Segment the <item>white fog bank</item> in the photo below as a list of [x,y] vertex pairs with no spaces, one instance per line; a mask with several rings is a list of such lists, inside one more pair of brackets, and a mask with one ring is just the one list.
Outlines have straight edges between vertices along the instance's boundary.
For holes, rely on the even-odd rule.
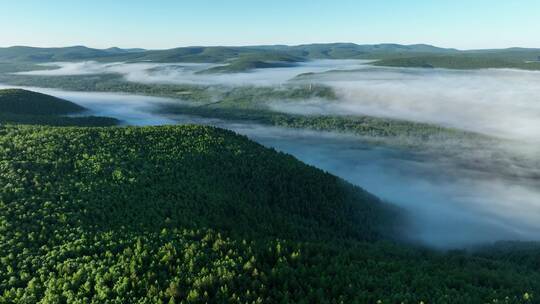
[[269,105],[276,111],[300,114],[369,115],[431,123],[503,137],[536,141],[540,140],[540,72],[498,69],[470,70],[424,69],[374,67],[361,60],[316,60],[300,63],[296,67],[259,69],[248,72],[224,74],[198,74],[197,72],[217,65],[201,63],[100,63],[94,62],[54,63],[59,69],[34,71],[18,73],[24,75],[57,76],[67,75],[76,76],[95,74],[119,74],[127,81],[143,83],[242,86],[246,85],[265,86],[277,86],[288,83],[295,83],[300,85],[323,84],[332,87],[338,96],[337,100],[318,99],[299,101],[276,100]]
[[100,63],[91,61],[81,62],[64,62],[50,63],[45,65],[56,69],[31,71],[15,73],[19,75],[42,76],[74,76],[104,74],[119,74],[127,81],[143,83],[168,84],[228,85],[255,85],[262,86],[283,84],[289,81],[301,73],[318,73],[330,70],[345,70],[363,68],[368,61],[362,60],[318,60],[316,61],[300,62],[291,67],[259,69],[244,72],[220,74],[197,73],[209,68],[224,65],[222,64],[198,63],[152,63],[148,62],[138,63]]
[[279,111],[302,114],[371,115],[431,123],[503,137],[524,139],[536,141],[540,139],[540,72],[505,70],[456,71],[438,69],[365,68],[361,70],[351,71],[332,72],[300,78],[305,82],[323,83],[334,88],[339,97],[337,101],[311,100],[296,103],[277,101],[272,104],[272,108]]

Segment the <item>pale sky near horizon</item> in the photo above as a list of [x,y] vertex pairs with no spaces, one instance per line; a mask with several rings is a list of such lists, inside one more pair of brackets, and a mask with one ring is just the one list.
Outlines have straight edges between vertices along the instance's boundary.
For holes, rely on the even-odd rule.
[[238,45],[293,44],[337,42],[351,42],[360,44],[391,43],[411,44],[420,43],[463,49],[520,47],[540,47],[540,0],[503,1],[499,0],[385,0],[381,1],[347,0],[275,0],[271,1],[249,0],[230,0],[226,1],[210,0],[51,0],[0,0],[0,47],[23,45],[48,47],[55,46],[85,45],[90,47],[103,48],[114,46],[156,49],[195,45]]

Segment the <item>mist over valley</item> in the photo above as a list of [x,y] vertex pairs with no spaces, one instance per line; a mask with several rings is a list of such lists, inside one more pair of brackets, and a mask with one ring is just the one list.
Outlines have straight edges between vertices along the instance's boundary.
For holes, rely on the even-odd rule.
[[370,303],[375,304],[527,304],[540,303],[540,86],[539,1],[281,1],[55,1],[2,1],[0,48],[0,303],[29,304],[155,303],[160,304]]
[[[540,240],[540,165],[538,140],[540,133],[540,72],[498,69],[462,70],[373,67],[368,60],[312,60],[289,67],[263,68],[234,73],[207,73],[208,69],[223,64],[193,63],[130,63],[68,62],[47,64],[49,69],[14,73],[14,77],[30,77],[28,83],[38,84],[41,77],[91,77],[95,75],[119,75],[124,81],[149,85],[185,85],[204,88],[205,98],[193,102],[189,94],[171,98],[136,95],[129,93],[82,92],[33,87],[26,88],[68,100],[88,108],[92,115],[115,117],[126,125],[207,124],[233,130],[269,147],[291,154],[301,160],[345,179],[406,211],[407,229],[402,235],[408,240],[444,249],[469,247],[504,240]],[[265,111],[312,117],[324,116],[341,117],[366,116],[423,123],[459,130],[455,136],[417,138],[409,135],[395,140],[377,136],[364,136],[340,130],[315,130],[308,128],[286,128],[238,118],[200,116],[195,113],[178,114],[176,110],[168,114],[163,105],[196,108],[219,103],[223,95],[248,88],[253,91],[262,90],[288,91],[300,87],[306,95],[292,98],[270,97],[262,102],[250,103]],[[309,96],[312,89],[320,86],[333,93],[321,96]],[[472,132],[472,137],[461,137],[459,132]]]

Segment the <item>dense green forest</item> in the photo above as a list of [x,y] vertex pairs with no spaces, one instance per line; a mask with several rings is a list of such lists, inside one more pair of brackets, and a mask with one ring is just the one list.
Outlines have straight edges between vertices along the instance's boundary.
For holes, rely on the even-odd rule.
[[459,130],[429,124],[393,119],[379,118],[368,116],[342,116],[320,115],[301,115],[276,112],[267,109],[246,105],[241,108],[242,102],[231,100],[225,100],[218,103],[199,106],[188,106],[180,104],[163,103],[157,111],[164,114],[185,114],[211,118],[220,118],[229,120],[248,121],[290,128],[307,129],[322,131],[334,131],[374,138],[392,138],[398,143],[397,139],[410,140],[410,142],[418,144],[418,141],[454,139],[465,139],[490,140],[487,136]]
[[21,124],[34,124],[58,126],[110,126],[118,124],[118,120],[108,117],[86,116],[65,116],[69,114],[82,114],[86,109],[72,102],[36,92],[19,89],[5,89],[0,91],[0,123]]
[[11,62],[42,62],[87,60],[132,62],[137,61],[170,62],[209,62],[220,63],[234,59],[243,58],[252,60],[275,61],[300,61],[308,59],[326,59],[369,58],[385,56],[398,56],[408,54],[419,54],[457,52],[457,50],[439,48],[427,45],[404,45],[394,44],[360,45],[349,43],[331,43],[329,44],[315,44],[292,46],[279,45],[267,46],[249,46],[237,47],[215,46],[206,47],[200,46],[184,47],[162,50],[121,49],[117,48],[107,49],[95,49],[79,46],[60,48],[43,48],[19,46],[4,48],[0,48],[0,61]]
[[6,113],[0,113],[0,124],[12,124],[35,125],[62,126],[86,126],[90,127],[111,126],[117,125],[120,122],[114,118],[98,116],[64,116],[42,115],[25,115]]
[[458,251],[443,253],[395,243],[390,236],[402,225],[406,225],[399,213],[364,191],[334,176],[300,162],[291,156],[268,149],[232,132],[210,127],[198,126],[75,128],[5,126],[0,128],[0,235],[0,303],[373,303],[533,303],[539,291],[538,251],[512,251],[485,249],[474,254]]
[[268,62],[259,60],[241,59],[237,59],[231,63],[221,66],[211,68],[198,72],[199,74],[212,73],[228,73],[243,72],[255,69],[274,68],[281,68],[294,66],[294,63],[280,61],[278,62]]
[[540,51],[525,53],[516,52],[494,53],[474,53],[418,56],[411,57],[393,58],[385,59],[374,62],[373,64],[379,66],[404,67],[429,68],[464,69],[506,68],[520,69],[527,70],[540,70]]
[[84,111],[84,108],[71,102],[44,94],[20,89],[6,89],[4,90],[0,90],[0,112],[9,112],[15,114],[40,115],[62,115],[79,113]]

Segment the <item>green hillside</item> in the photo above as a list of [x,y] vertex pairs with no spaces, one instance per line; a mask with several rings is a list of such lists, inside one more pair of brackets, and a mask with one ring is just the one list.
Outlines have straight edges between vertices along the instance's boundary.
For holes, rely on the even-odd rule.
[[255,69],[290,67],[295,66],[297,62],[305,61],[302,57],[287,55],[281,52],[266,52],[259,54],[255,53],[249,54],[241,54],[238,58],[231,61],[228,61],[226,65],[214,67],[200,72],[198,73],[232,73],[249,71]]
[[217,46],[201,46],[185,47],[161,50],[125,49],[114,48],[104,49],[94,49],[80,46],[61,48],[40,48],[19,46],[6,48],[0,48],[0,71],[13,72],[49,68],[37,65],[39,63],[65,61],[81,61],[90,60],[108,62],[158,62],[167,63],[184,62],[225,63],[226,67],[219,67],[207,71],[220,73],[245,71],[256,68],[262,68],[291,65],[292,63],[315,59],[371,59],[378,60],[377,65],[404,67],[434,67],[464,69],[491,68],[515,68],[536,70],[540,69],[538,61],[540,50],[523,48],[495,49],[465,51],[438,47],[422,44],[407,45],[387,44],[360,45],[351,43],[330,43],[326,44],[310,44],[293,46],[281,45],[246,46],[237,47]]
[[249,71],[255,69],[273,68],[286,67],[290,67],[294,65],[290,63],[276,62],[268,62],[256,60],[237,60],[232,63],[222,66],[213,67],[199,72],[200,74],[211,73],[233,73]]
[[119,123],[117,119],[108,117],[96,116],[75,116],[71,117],[65,116],[43,115],[26,115],[7,113],[0,113],[0,124],[11,124],[34,125],[61,126],[81,126],[94,127],[113,126]]
[[79,113],[85,110],[84,108],[71,102],[48,95],[26,90],[18,89],[6,89],[4,90],[0,90],[0,111],[16,114],[41,115],[62,115]]
[[540,50],[526,49],[511,49],[507,50],[499,50],[473,51],[456,54],[434,55],[415,56],[399,58],[389,58],[378,61],[372,64],[380,66],[405,67],[434,68],[463,69],[503,68],[509,68],[529,70],[540,70]]
[[313,44],[293,46],[276,45],[264,46],[244,46],[238,47],[216,46],[199,46],[185,47],[162,50],[142,50],[138,49],[128,50],[113,48],[103,50],[88,48],[81,46],[62,48],[46,48],[24,47],[20,46],[7,48],[0,48],[0,62],[32,62],[77,61],[86,60],[109,61],[142,61],[165,62],[206,62],[221,63],[234,59],[245,57],[251,57],[251,59],[275,61],[278,56],[288,61],[292,60],[299,61],[310,59],[349,59],[372,58],[384,58],[388,56],[401,56],[415,54],[434,54],[458,52],[457,50],[440,48],[427,45],[409,45],[389,44],[359,45],[351,43],[330,43],[328,44]]
[[388,44],[359,45],[352,43],[329,43],[325,44],[309,44],[294,46],[274,46],[273,48],[268,46],[262,46],[261,48],[277,50],[305,58],[316,59],[365,59],[393,57],[408,56],[412,54],[436,54],[453,53],[458,51],[454,49],[441,48],[429,45],[421,44],[410,45]]
[[0,48],[0,61],[41,62],[90,60],[111,61],[144,61],[167,62],[223,62],[243,56],[267,57],[269,59],[276,56],[297,57],[303,60],[311,58],[343,59],[350,58],[361,58],[393,54],[417,54],[451,52],[456,50],[439,48],[427,45],[406,45],[392,44],[360,45],[349,43],[331,43],[329,44],[314,44],[294,46],[246,46],[238,47],[216,46],[199,46],[185,47],[162,50],[123,49],[113,48],[102,50],[80,46],[61,48],[41,48],[20,46],[5,48]]
[[104,117],[86,116],[69,117],[64,115],[73,114],[82,114],[86,109],[72,102],[48,95],[26,90],[18,89],[5,89],[0,91],[0,123],[25,124],[53,125],[60,126],[110,126],[119,123],[116,119]]
[[0,215],[0,303],[378,303],[485,303],[489,302],[518,303],[534,301],[540,290],[540,274],[533,260],[522,260],[499,254],[472,255],[462,252],[441,253],[399,245],[385,239],[399,221],[396,213],[373,196],[329,174],[300,162],[291,156],[268,149],[232,132],[205,126],[186,126],[107,128],[65,128],[0,126]]
[[128,49],[112,48],[103,50],[90,48],[82,46],[65,47],[55,48],[44,48],[21,46],[12,46],[14,47],[0,48],[0,61],[13,62],[13,61],[28,62],[45,62],[93,60],[101,58],[119,56],[128,54],[132,54],[145,51],[140,49]]

